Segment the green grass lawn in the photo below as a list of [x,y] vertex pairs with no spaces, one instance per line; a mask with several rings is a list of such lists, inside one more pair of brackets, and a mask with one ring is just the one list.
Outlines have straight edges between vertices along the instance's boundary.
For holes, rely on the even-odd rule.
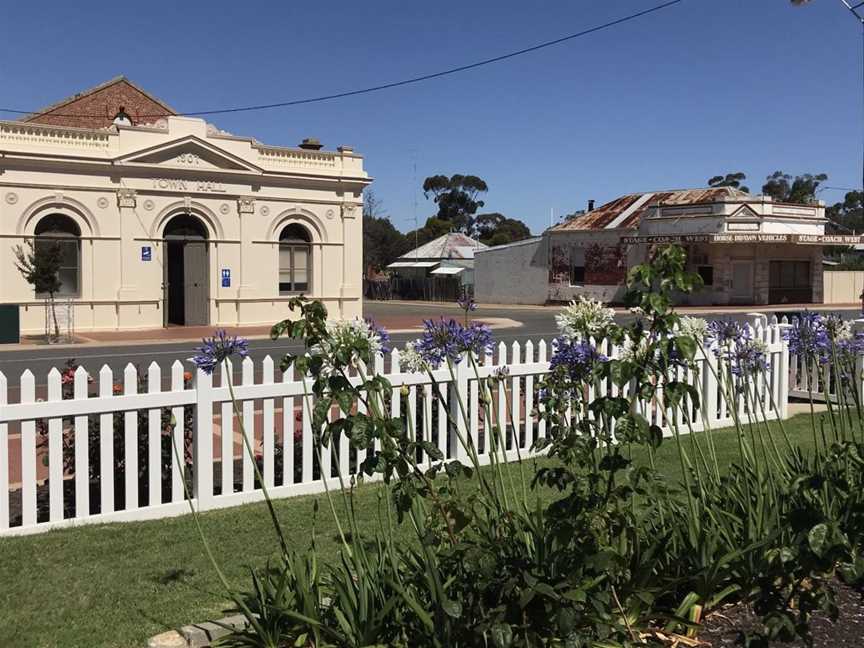
[[[221,617],[228,602],[204,554],[191,515],[166,520],[81,527],[26,537],[0,539],[0,646],[31,647],[144,647],[149,636],[186,624]],[[207,512],[201,520],[217,557],[231,583],[243,590],[249,585],[248,570],[274,556],[277,544],[263,503]],[[277,511],[289,538],[299,550],[310,546],[315,499],[321,506],[315,526],[318,549],[323,560],[331,560],[338,551],[336,529],[322,496],[306,496],[276,501]],[[370,529],[377,524],[380,486],[368,485],[361,488],[356,499],[359,516]],[[806,448],[813,444],[809,415],[799,415],[784,423],[794,442]],[[659,463],[673,480],[681,475],[674,439],[666,441],[659,451]],[[727,463],[737,458],[737,443],[733,430],[714,432],[719,458]],[[528,461],[525,470],[530,473],[535,462]]]

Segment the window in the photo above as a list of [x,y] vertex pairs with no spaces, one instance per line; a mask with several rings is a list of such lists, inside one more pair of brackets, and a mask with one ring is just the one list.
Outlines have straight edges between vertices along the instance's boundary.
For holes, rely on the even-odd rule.
[[309,233],[302,225],[291,224],[282,229],[279,239],[279,277],[278,282],[279,294],[283,295],[301,292],[308,292],[310,283],[311,265],[311,239]]
[[[38,249],[43,246],[58,245],[60,249],[61,263],[58,275],[60,287],[55,296],[78,296],[80,292],[80,228],[70,217],[59,214],[52,214],[41,219],[36,225],[34,246]],[[36,295],[42,297],[48,295]]]
[[584,248],[576,247],[570,248],[570,286],[580,286],[585,284],[586,274],[586,253]]
[[713,266],[699,266],[697,271],[703,282],[703,286],[713,286]]

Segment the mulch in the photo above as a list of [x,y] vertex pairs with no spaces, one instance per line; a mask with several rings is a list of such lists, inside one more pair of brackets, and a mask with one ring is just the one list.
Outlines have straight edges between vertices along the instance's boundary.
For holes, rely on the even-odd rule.
[[[832,623],[825,615],[815,615],[811,627],[813,638],[813,648],[864,648],[864,593],[841,584],[836,583],[836,596],[840,614],[836,623]],[[759,619],[747,605],[733,605],[709,617],[698,638],[714,648],[723,648],[739,645],[738,638],[741,632],[759,629]],[[801,641],[789,643],[777,643],[777,647],[790,648],[804,648],[808,645]]]

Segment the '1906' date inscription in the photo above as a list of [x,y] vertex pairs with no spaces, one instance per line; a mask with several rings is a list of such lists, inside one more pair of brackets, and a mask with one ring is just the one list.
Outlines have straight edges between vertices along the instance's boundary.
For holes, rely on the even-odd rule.
[[211,193],[222,193],[226,192],[224,185],[220,182],[204,180],[192,180],[161,178],[155,178],[153,181],[153,188],[163,190],[185,191]]

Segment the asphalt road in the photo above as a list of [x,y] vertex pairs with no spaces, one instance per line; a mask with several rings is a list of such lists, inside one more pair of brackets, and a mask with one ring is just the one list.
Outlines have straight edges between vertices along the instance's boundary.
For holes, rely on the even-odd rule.
[[[28,368],[35,373],[37,384],[44,384],[47,373],[53,367],[61,368],[71,357],[95,375],[105,363],[112,368],[116,379],[122,375],[123,368],[130,362],[144,369],[154,360],[162,367],[164,376],[170,372],[170,365],[178,359],[191,368],[188,360],[195,344],[190,342],[136,344],[120,343],[113,345],[83,345],[63,348],[51,347],[35,347],[24,350],[4,350],[0,346],[0,368],[11,385],[17,384],[19,375]],[[495,340],[510,343],[517,339],[520,343],[542,339],[549,341],[558,333],[554,318],[558,308],[534,309],[498,307],[478,310],[474,315],[478,320],[484,317],[508,318],[522,323],[520,327],[494,330]],[[365,314],[385,322],[389,317],[409,315],[436,318],[440,316],[460,318],[464,315],[456,306],[421,303],[413,304],[382,302],[365,302]],[[250,340],[250,354],[256,365],[268,354],[277,362],[285,352],[298,352],[301,347],[292,341]],[[417,337],[416,333],[393,334],[393,345],[400,347],[407,341]],[[623,322],[631,319],[631,315],[619,315],[617,319]],[[856,317],[858,312],[847,311],[843,317]],[[717,317],[721,319],[744,316],[739,314]]]
[[[169,373],[171,364],[178,359],[191,368],[188,360],[197,344],[190,342],[101,345],[84,344],[71,347],[34,347],[23,350],[4,350],[0,346],[0,370],[11,384],[17,383],[21,373],[29,368],[35,375],[37,384],[44,384],[45,378],[52,367],[62,368],[68,359],[73,359],[94,375],[106,364],[112,369],[117,381],[128,362],[140,366],[143,371],[154,360],[162,367],[163,375]],[[495,330],[495,340],[509,343],[515,340],[522,342],[544,338],[550,340],[557,333],[554,318],[557,309],[543,310],[488,309],[476,313],[476,317],[503,317],[522,322],[522,327]],[[382,302],[367,303],[366,315],[386,322],[387,315],[417,314],[420,309],[424,317],[462,317],[462,311],[450,306],[393,304]],[[286,352],[298,352],[302,346],[290,340],[272,341],[264,338],[249,341],[250,355],[257,365],[268,354],[277,362]],[[393,334],[393,345],[400,347],[408,341],[417,337],[416,333]]]

